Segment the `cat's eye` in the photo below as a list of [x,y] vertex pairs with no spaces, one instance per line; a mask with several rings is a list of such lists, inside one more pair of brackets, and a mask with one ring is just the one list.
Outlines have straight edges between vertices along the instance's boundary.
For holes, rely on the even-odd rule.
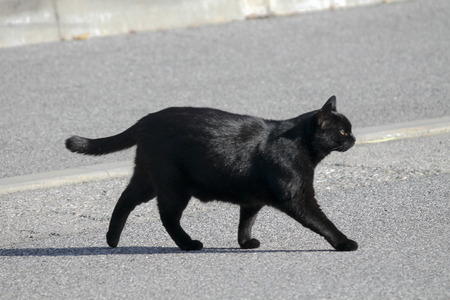
[[345,130],[341,129],[339,131],[341,135],[346,135]]

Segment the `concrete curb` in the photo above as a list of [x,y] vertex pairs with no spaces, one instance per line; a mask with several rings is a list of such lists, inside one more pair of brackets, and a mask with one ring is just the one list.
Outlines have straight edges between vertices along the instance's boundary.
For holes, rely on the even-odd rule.
[[106,2],[98,0],[0,0],[0,47],[10,47],[36,43],[75,39],[81,40],[96,36],[110,35],[185,27],[191,27],[264,17],[288,15],[319,10],[344,8],[353,6],[396,2],[409,0],[238,0],[234,1],[220,0],[110,0]]
[[[123,162],[109,163],[77,168],[47,172],[0,179],[0,195],[5,194],[30,190],[41,189],[88,182],[105,180],[106,179],[130,177],[133,169],[133,161],[121,161]],[[377,143],[400,139],[413,138],[441,134],[450,133],[450,116],[447,117],[387,125],[363,128],[354,130],[357,138],[357,144],[364,144]]]
[[133,165],[132,161],[121,161],[123,162],[108,163],[70,169],[53,171],[33,174],[6,178],[0,179],[0,195],[5,194],[30,190],[41,189],[87,182],[104,180],[106,179],[127,177],[132,173]]
[[449,133],[450,131],[450,117],[441,117],[443,118],[428,119],[416,121],[399,123],[395,124],[369,127],[360,129],[355,129],[355,136],[358,138],[356,144],[364,144],[385,142],[400,139],[412,138]]

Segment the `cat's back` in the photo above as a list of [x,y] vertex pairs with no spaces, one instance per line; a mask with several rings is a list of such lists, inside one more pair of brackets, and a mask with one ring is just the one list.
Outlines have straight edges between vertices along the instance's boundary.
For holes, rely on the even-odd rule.
[[232,165],[248,159],[266,145],[271,130],[272,122],[259,118],[245,115],[235,114],[215,109],[207,108],[179,107],[173,107],[154,113],[150,114],[139,121],[139,128],[138,147],[153,157],[196,161],[210,159]]
[[264,133],[268,128],[268,122],[260,118],[246,115],[236,114],[216,109],[200,107],[171,107],[148,115],[139,121],[141,130],[148,134],[159,136],[179,137],[216,138],[230,138],[234,137],[243,141],[250,139],[256,135]]

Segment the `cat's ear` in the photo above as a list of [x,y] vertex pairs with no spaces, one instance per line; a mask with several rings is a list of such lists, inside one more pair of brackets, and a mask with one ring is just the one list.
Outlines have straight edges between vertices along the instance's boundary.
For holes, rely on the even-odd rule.
[[332,95],[327,101],[321,109],[316,113],[315,118],[318,125],[323,129],[330,121],[330,116],[333,111],[336,112],[336,97]]
[[325,112],[329,112],[333,111],[336,112],[336,96],[332,95],[327,101],[322,108],[321,111]]
[[314,117],[317,124],[321,129],[325,129],[323,128],[331,121],[329,121],[330,119],[329,114],[330,116],[330,112],[322,111],[324,110],[319,110],[315,115]]

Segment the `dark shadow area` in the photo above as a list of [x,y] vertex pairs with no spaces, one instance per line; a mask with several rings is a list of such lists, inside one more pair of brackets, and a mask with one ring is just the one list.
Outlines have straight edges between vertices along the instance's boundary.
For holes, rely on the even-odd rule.
[[176,247],[139,247],[120,247],[116,248],[102,247],[58,248],[33,248],[11,249],[0,249],[0,256],[7,257],[45,256],[86,256],[109,255],[135,255],[172,254],[180,253],[187,254],[202,254],[209,253],[213,254],[234,253],[238,254],[249,253],[298,253],[321,252],[335,252],[335,250],[259,250],[257,249],[245,250],[238,248],[205,248],[199,251],[183,251]]

